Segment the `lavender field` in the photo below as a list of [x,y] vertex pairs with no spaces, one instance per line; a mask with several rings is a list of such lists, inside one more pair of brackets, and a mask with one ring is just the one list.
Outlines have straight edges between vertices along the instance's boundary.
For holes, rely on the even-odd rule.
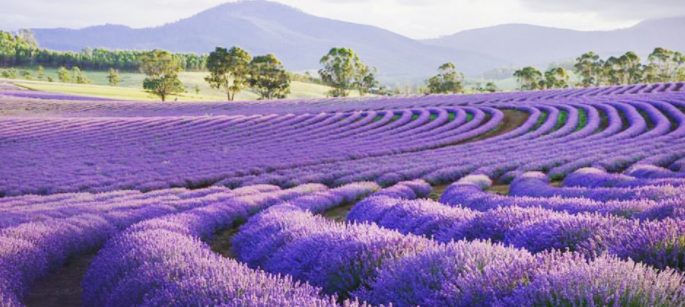
[[685,83],[658,84],[468,95],[444,95],[246,102],[127,102],[0,88],[0,306],[531,306],[685,306]]

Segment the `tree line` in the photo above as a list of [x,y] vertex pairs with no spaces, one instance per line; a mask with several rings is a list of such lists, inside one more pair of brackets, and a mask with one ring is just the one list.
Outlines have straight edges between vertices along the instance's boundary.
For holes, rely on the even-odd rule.
[[655,48],[653,52],[647,57],[648,63],[643,63],[638,55],[634,52],[630,51],[618,57],[611,56],[605,60],[592,51],[577,57],[573,65],[572,71],[577,80],[574,84],[571,80],[571,71],[561,67],[554,67],[543,73],[530,65],[514,72],[521,90],[530,90],[560,88],[566,88],[574,86],[583,87],[618,85],[628,85],[642,83],[661,83],[685,81],[685,55],[679,52],[661,48]]
[[[30,30],[21,30],[15,34],[8,32],[0,31],[0,67],[32,67],[41,66],[49,68],[58,68],[63,67],[70,69],[75,66],[85,70],[105,70],[114,69],[132,72],[140,70],[141,58],[146,55],[149,51],[123,50],[110,50],[102,48],[86,48],[79,52],[62,52],[41,48]],[[199,71],[205,68],[208,56],[191,53],[171,53],[172,56],[185,71]]]

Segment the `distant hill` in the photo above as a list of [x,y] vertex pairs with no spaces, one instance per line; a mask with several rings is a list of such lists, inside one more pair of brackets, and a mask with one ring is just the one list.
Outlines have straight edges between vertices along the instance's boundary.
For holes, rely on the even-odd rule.
[[685,28],[685,17],[656,20],[648,20],[630,28],[611,31],[578,31],[536,26],[517,24],[511,24],[479,29],[463,31],[450,36],[424,41],[425,43],[437,46],[455,48],[489,55],[496,58],[506,59],[507,64],[518,65],[534,65],[543,66],[555,61],[561,61],[575,58],[588,51],[594,51],[604,57],[621,54],[627,51],[634,51],[645,58],[656,47],[685,51],[685,40],[681,31]]
[[186,19],[154,28],[135,29],[118,25],[104,25],[75,30],[71,29],[34,29],[36,37],[42,47],[66,51],[78,51],[86,47],[100,47],[122,49],[144,49],[161,48],[179,52],[209,53],[217,46],[239,46],[254,54],[274,53],[291,70],[304,70],[319,69],[319,59],[333,47],[340,46],[353,48],[366,63],[378,67],[383,77],[403,81],[420,79],[434,74],[440,64],[450,61],[455,62],[461,71],[471,75],[501,65],[505,62],[481,53],[428,45],[377,27],[356,24],[312,16],[289,6],[267,1],[243,1],[223,4]]
[[319,69],[318,61],[330,48],[338,46],[353,48],[366,63],[378,67],[384,82],[417,82],[435,74],[438,65],[449,61],[454,62],[459,70],[467,75],[476,76],[493,68],[531,65],[545,68],[549,63],[570,60],[588,51],[594,51],[605,57],[631,50],[645,58],[656,46],[685,51],[685,41],[681,33],[685,26],[685,17],[646,21],[630,28],[611,31],[578,31],[519,24],[511,24],[460,32],[453,35],[436,39],[417,41],[380,28],[316,17],[282,4],[260,0],[228,3],[215,7],[183,20],[154,28],[134,29],[119,25],[96,26],[82,29],[34,29],[36,38],[43,47],[65,51],[79,51],[86,47],[102,47],[116,49],[144,49],[161,48],[178,52],[210,53],[216,46],[239,46],[254,54],[273,53],[283,61],[287,69],[297,71]]

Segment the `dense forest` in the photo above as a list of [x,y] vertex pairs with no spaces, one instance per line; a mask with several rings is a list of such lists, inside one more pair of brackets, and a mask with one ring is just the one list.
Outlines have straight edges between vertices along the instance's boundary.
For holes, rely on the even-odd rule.
[[[124,71],[140,71],[140,58],[148,52],[143,50],[111,50],[99,48],[85,48],[80,52],[62,52],[40,48],[38,43],[34,38],[30,30],[21,30],[15,34],[8,32],[0,31],[0,67],[32,67],[40,65],[49,68],[55,68],[64,67],[71,68],[75,66],[87,70],[108,70],[112,68]],[[192,53],[173,53],[172,55],[186,71],[197,71],[206,69],[207,55],[200,55]]]

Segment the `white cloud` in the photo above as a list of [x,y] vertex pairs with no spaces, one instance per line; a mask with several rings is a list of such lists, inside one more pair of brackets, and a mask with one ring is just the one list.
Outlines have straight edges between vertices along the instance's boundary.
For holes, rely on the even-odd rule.
[[[421,0],[275,0],[315,15],[345,21],[374,25],[414,38],[428,38],[451,34],[462,30],[508,23],[523,23],[583,30],[605,30],[629,26],[645,18],[652,18],[677,14],[685,14],[681,0],[658,0],[652,1],[630,0]],[[20,28],[43,28],[62,27],[77,28],[108,23],[142,27],[156,26],[188,17],[226,1],[222,0],[120,0],[116,1],[94,0],[24,0],[20,1],[7,1],[0,12],[0,29],[13,30]]]

